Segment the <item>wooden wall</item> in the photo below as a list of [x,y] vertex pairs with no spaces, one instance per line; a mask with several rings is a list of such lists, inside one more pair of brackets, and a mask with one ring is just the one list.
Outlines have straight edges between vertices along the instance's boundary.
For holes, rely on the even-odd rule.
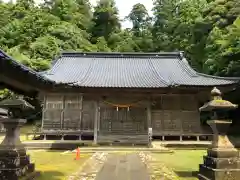
[[[179,95],[162,95],[150,98],[143,97],[145,100],[137,106],[129,109],[123,108],[119,108],[117,112],[116,108],[100,100],[98,108],[99,108],[98,128],[99,131],[112,133],[115,132],[124,132],[128,133],[130,132],[137,133],[146,132],[148,127],[153,127],[153,135],[164,135],[169,134],[173,135],[201,133],[200,114],[198,111],[198,101],[194,95]],[[94,122],[96,111],[95,102],[102,98],[98,97],[84,96],[80,94],[46,94],[44,97],[43,120],[43,130],[71,130],[76,131],[80,130],[93,132],[94,128]],[[136,101],[129,98],[122,98],[127,103]],[[149,103],[151,104],[150,111],[150,119],[149,117],[147,108]],[[141,100],[141,97],[138,97],[137,100]],[[119,102],[114,100],[112,101]]]
[[152,101],[151,111],[153,132],[154,135],[162,135],[167,134],[171,135],[178,134],[185,134],[200,133],[201,131],[200,118],[200,114],[198,110],[198,102],[194,95],[163,95],[163,96],[156,98]]
[[78,130],[93,131],[94,113],[94,109],[93,107],[94,101],[83,97],[81,94],[65,94],[67,95],[59,94],[47,94],[44,96],[43,119],[42,123],[43,122],[42,126],[43,130],[74,130],[74,131]]

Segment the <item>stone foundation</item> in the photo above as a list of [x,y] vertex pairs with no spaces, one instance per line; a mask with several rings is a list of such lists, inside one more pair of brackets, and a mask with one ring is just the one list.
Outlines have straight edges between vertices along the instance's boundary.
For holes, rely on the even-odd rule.
[[34,172],[35,168],[34,164],[32,164],[31,165],[29,156],[27,155],[25,150],[24,149],[20,150],[14,149],[16,150],[10,150],[0,149],[0,174],[1,180],[18,180],[20,176],[21,177],[25,176]]
[[[9,119],[5,120],[5,118],[2,122],[7,131],[5,137],[0,146],[0,179],[3,180],[18,180],[23,177],[26,179],[34,179],[35,170],[35,166],[30,161],[30,157],[26,154],[26,150],[23,144],[21,143],[19,135],[20,128],[26,121],[27,120],[17,119]],[[27,177],[32,177],[30,178]]]
[[239,180],[240,178],[240,160],[238,151],[234,148],[230,149],[209,149],[207,153],[207,156],[204,156],[204,164],[199,165],[199,174],[198,176],[199,180]]

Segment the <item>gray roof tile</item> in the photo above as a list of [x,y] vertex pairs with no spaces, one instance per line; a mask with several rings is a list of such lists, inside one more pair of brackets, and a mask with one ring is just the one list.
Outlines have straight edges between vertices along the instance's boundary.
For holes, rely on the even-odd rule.
[[224,78],[197,73],[189,65],[186,59],[179,53],[160,53],[156,54],[138,53],[127,53],[123,54],[119,53],[63,53],[61,57],[55,62],[51,69],[43,75],[47,78],[58,83],[68,83],[75,86],[86,87],[109,87],[154,88],[166,87],[174,85],[199,86],[208,86],[225,85],[237,83],[239,80],[235,78]]

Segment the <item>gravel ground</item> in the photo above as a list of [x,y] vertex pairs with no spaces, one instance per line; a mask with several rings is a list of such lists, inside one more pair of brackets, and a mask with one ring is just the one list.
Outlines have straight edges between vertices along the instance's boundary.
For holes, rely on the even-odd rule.
[[146,166],[150,175],[151,180],[177,180],[179,179],[177,175],[175,174],[173,170],[172,170],[168,167],[167,167],[162,163],[155,159],[151,156],[151,153],[141,152],[139,154],[140,158],[141,156],[142,161]]

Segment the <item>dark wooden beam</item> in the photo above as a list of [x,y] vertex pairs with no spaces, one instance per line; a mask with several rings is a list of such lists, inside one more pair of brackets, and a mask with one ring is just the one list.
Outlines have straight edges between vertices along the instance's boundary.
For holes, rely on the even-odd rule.
[[[16,66],[10,61],[2,61],[0,75],[0,81],[3,81],[7,84],[9,84],[14,87],[16,86],[16,81],[18,85],[16,88],[25,91],[25,87],[32,90],[33,91],[42,91],[51,89],[53,87],[54,83],[48,80],[46,80],[42,77],[33,71],[33,72],[20,67],[21,66]],[[3,79],[8,79],[6,80],[1,80]],[[19,86],[19,85],[21,85],[20,89]]]
[[99,122],[98,124],[99,118],[99,105],[98,101],[95,101],[94,104],[95,113],[94,114],[94,144],[97,144],[98,134],[98,126]]
[[152,128],[152,121],[151,108],[151,102],[149,99],[147,107],[147,120],[148,128]]
[[[101,95],[120,94],[130,94],[133,96],[141,95],[145,95],[170,94],[195,94],[199,92],[200,91],[205,91],[210,92],[214,86],[196,87],[198,86],[179,86],[175,87],[157,88],[109,88],[89,87],[78,87],[63,85],[57,85],[52,88],[45,91],[47,91],[53,93],[79,93],[96,94]],[[224,93],[230,91],[236,87],[236,85],[229,85],[227,86],[218,86],[219,89]]]
[[13,86],[9,84],[2,83],[0,90],[1,89],[9,89],[11,91],[17,93],[15,94],[19,94],[24,95],[30,97],[35,97],[37,96],[37,92],[35,91],[29,91],[23,90],[20,88]]
[[[49,93],[83,93],[90,94],[106,95],[106,96],[112,94],[128,94],[134,95],[132,96],[139,95],[164,94],[180,94],[178,93],[194,94],[198,92],[199,90],[196,88],[187,88],[183,89],[175,88],[157,88],[153,89],[147,88],[99,88],[95,87],[91,88],[79,88],[75,87],[69,88],[64,88],[59,86],[59,87],[52,88],[50,92],[49,90]],[[210,89],[209,87],[208,91]]]

